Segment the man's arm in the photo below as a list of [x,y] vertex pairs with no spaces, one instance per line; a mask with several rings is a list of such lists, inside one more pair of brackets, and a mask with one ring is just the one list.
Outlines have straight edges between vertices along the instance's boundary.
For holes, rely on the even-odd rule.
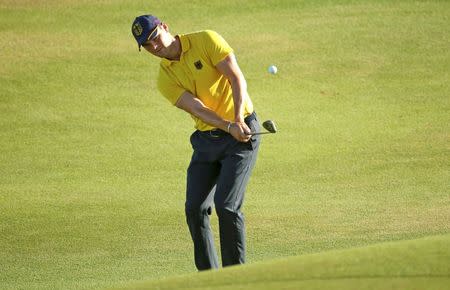
[[229,128],[230,134],[237,140],[242,142],[246,142],[250,139],[249,135],[245,134],[241,127],[232,122],[223,119],[219,116],[213,111],[204,105],[202,101],[190,93],[185,91],[180,97],[175,105],[179,108],[183,110],[200,119],[206,123],[227,132]]
[[245,124],[244,119],[244,99],[249,98],[247,90],[247,84],[243,74],[238,65],[234,54],[230,53],[227,57],[216,65],[216,67],[220,73],[222,73],[230,82],[232,89],[234,105],[235,117],[235,121],[238,126],[241,127],[244,132],[249,133],[251,132],[247,125]]

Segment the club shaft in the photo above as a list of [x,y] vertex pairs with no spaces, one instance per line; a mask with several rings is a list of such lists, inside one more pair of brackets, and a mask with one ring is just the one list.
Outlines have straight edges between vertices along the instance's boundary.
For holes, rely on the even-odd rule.
[[252,132],[249,134],[247,135],[259,135],[266,134],[270,134],[273,132]]

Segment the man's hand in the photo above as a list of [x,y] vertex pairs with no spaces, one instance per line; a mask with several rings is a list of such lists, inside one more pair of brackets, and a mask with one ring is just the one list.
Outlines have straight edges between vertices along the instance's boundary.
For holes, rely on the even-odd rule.
[[252,132],[251,131],[245,122],[236,122],[231,124],[229,132],[235,139],[241,142],[247,142],[250,140],[251,136],[252,135],[248,135]]

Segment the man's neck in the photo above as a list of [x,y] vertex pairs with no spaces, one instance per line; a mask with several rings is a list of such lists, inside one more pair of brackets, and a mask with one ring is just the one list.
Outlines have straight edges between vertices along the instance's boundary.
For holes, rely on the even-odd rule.
[[170,56],[166,58],[172,61],[179,61],[181,56],[182,51],[181,42],[179,38],[179,36],[175,36],[174,39],[174,40],[170,46]]

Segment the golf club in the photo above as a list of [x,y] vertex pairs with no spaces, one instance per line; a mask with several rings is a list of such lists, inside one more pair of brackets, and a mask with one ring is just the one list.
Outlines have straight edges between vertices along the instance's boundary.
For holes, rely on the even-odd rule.
[[276,133],[277,131],[277,129],[274,121],[270,120],[267,120],[263,122],[262,125],[267,131],[268,132],[252,132],[248,135],[258,135],[265,134]]

